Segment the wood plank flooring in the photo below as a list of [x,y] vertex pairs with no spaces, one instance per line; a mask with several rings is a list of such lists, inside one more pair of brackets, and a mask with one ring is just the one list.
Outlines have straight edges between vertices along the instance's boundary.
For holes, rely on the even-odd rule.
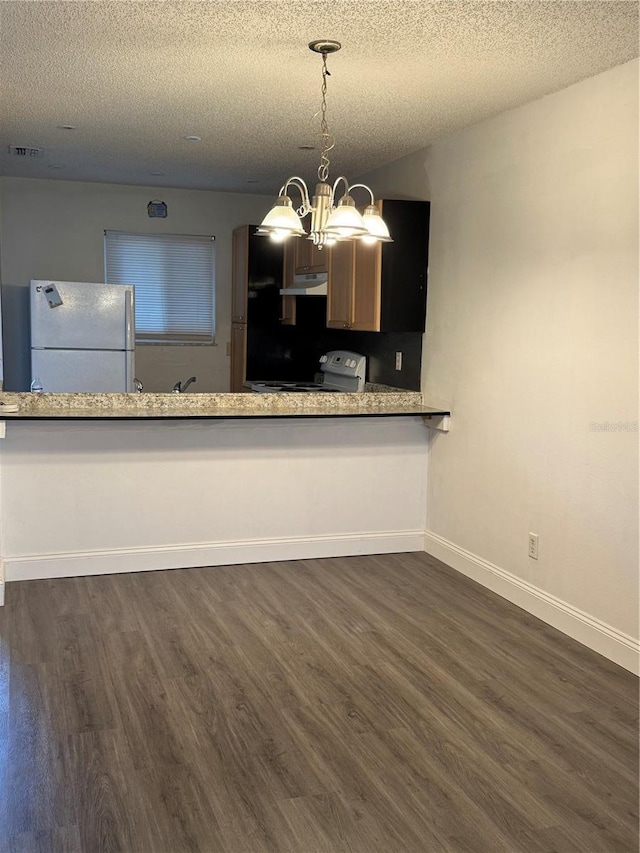
[[8,586],[6,607],[0,613],[0,852],[5,853],[264,853],[635,853],[638,849],[638,679],[422,553],[332,559],[15,583]]

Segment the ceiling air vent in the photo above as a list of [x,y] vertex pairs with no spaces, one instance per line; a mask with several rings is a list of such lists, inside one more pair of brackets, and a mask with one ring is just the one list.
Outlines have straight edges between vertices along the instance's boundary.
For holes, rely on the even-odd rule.
[[13,145],[9,145],[9,154],[12,156],[28,159],[40,158],[43,154],[43,149],[26,146]]

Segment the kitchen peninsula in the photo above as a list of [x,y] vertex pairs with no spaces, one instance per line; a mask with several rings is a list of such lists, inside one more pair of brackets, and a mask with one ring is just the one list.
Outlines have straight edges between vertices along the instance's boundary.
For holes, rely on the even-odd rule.
[[73,419],[78,420],[120,419],[257,418],[403,416],[448,417],[449,411],[423,405],[422,393],[370,385],[365,393],[349,393],[257,394],[253,393],[173,394],[123,394],[111,393],[79,394],[52,393],[48,394],[18,393],[0,394],[0,418],[19,420]]
[[0,417],[6,429],[0,444],[0,506],[2,566],[6,580],[72,576],[424,550],[428,449],[431,442],[444,440],[448,411],[424,405],[421,393],[373,386],[361,393],[119,394],[63,394],[3,393],[0,401],[18,410]]

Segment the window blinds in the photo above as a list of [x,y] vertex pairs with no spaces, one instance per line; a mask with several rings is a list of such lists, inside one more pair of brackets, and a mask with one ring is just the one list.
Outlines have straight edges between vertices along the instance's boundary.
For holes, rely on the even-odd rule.
[[135,285],[135,313],[136,341],[143,342],[213,343],[215,326],[215,240],[210,236],[139,234],[105,230],[105,279],[107,283]]

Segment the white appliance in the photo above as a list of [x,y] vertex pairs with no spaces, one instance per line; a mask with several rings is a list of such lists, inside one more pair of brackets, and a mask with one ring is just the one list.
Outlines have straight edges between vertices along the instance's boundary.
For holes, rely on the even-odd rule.
[[355,393],[364,391],[366,372],[366,357],[361,354],[349,351],[338,350],[329,352],[320,357],[320,362],[323,379],[323,383],[307,382],[279,382],[275,381],[261,382],[254,382],[250,384],[250,389],[255,392],[267,393],[282,392],[294,393],[317,392],[334,392]]
[[320,358],[321,370],[324,375],[324,386],[328,383],[336,390],[347,392],[364,392],[366,373],[366,356],[354,352],[338,350],[329,352]]
[[32,280],[30,285],[31,347],[31,380],[39,380],[44,392],[132,392],[134,388],[135,346],[134,286],[97,283],[42,280]]

